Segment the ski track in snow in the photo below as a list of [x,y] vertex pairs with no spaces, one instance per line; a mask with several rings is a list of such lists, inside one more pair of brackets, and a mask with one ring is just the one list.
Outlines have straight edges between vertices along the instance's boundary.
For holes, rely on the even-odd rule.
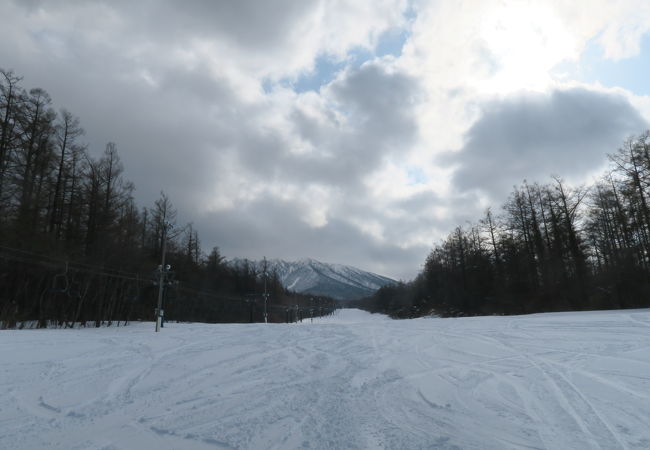
[[139,323],[120,328],[0,331],[0,449],[156,449],[446,449],[650,449],[650,310],[542,314],[514,317],[436,318],[396,321],[356,310],[341,310],[331,317],[298,324],[169,324],[157,335],[152,323]]

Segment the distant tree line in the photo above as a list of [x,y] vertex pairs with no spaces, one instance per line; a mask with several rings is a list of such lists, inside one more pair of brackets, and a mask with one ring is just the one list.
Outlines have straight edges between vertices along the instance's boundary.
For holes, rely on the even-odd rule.
[[628,139],[617,152],[609,156],[611,164],[608,172],[590,187],[571,187],[559,177],[553,177],[551,182],[544,185],[524,183],[514,188],[498,215],[488,208],[476,224],[457,228],[430,252],[420,273],[412,282],[382,288],[372,297],[363,301],[366,308],[400,317],[410,317],[433,313],[445,316],[524,313],[571,310],[635,308],[650,306],[650,131]]
[[[20,78],[10,71],[0,70],[0,327],[11,328],[31,324],[39,327],[114,324],[130,320],[153,319],[157,297],[156,270],[160,262],[164,225],[176,222],[176,211],[164,192],[151,208],[139,208],[134,199],[134,185],[123,177],[123,167],[115,143],[108,143],[101,157],[91,156],[82,140],[84,133],[78,118],[66,110],[55,111],[51,98],[43,89],[23,89]],[[266,277],[248,265],[229,267],[216,247],[207,256],[202,253],[198,232],[190,225],[175,228],[168,240],[168,261],[172,268],[167,284],[165,303],[166,316],[173,320],[228,322],[261,321],[263,311],[261,294],[265,280],[270,297],[267,309],[271,321],[295,320],[310,307],[310,298],[285,290],[276,275],[269,273]],[[323,302],[320,312],[330,307],[330,303]]]

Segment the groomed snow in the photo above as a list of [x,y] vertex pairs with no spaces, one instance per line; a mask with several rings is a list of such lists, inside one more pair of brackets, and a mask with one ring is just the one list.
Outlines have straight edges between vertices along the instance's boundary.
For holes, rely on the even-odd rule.
[[456,448],[470,449],[544,448],[549,449],[649,449],[650,445],[650,316],[649,310],[546,314],[526,316],[394,321],[356,310],[341,310],[336,316],[299,324],[169,324],[156,335],[150,322],[118,328],[0,331],[0,449],[8,449],[258,449]]

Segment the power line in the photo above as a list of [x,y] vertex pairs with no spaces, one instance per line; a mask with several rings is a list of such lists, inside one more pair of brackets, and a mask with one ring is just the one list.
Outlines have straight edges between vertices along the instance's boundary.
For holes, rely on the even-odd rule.
[[[54,257],[49,255],[36,253],[24,250],[12,248],[0,245],[0,253],[4,253],[3,258],[17,261],[49,266],[50,267],[55,266],[63,267],[67,264],[76,270],[81,272],[112,276],[112,277],[133,280],[142,279],[138,273],[128,272],[119,269],[115,269],[110,267],[93,265],[87,263]],[[11,253],[18,253],[26,256],[15,255]]]
[[[37,265],[51,269],[66,268],[66,277],[69,272],[80,273],[135,282],[137,286],[149,284],[154,282],[153,276],[144,277],[139,274],[109,267],[94,265],[78,261],[73,261],[53,256],[0,245],[0,258],[11,261]],[[177,284],[174,289],[179,292],[200,297],[206,297],[224,303],[237,304],[241,306],[249,304],[245,298],[223,295],[214,291],[194,288],[190,286]],[[253,295],[261,297],[265,304],[265,321],[269,320],[266,311],[286,312],[290,310],[294,310],[301,313],[309,310],[309,308],[297,305],[275,304],[268,304],[269,295],[265,288],[265,293]]]

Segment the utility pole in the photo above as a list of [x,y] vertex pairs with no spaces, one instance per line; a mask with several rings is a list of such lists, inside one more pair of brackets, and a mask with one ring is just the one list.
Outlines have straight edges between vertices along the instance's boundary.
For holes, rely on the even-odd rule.
[[266,273],[265,271],[264,278],[264,295],[263,293],[264,301],[264,319],[265,323],[268,323],[268,313],[267,309],[268,297],[269,295],[267,291],[267,286]]
[[264,322],[268,324],[268,316],[267,305],[268,301],[267,282],[267,274],[268,264],[265,256],[263,261],[264,279],[264,291],[263,295],[264,301]]
[[156,324],[155,331],[159,332],[160,330],[162,319],[164,313],[162,309],[163,291],[164,287],[166,270],[165,261],[166,254],[167,234],[167,229],[172,227],[171,223],[166,221],[163,223],[162,236],[162,252],[161,263],[159,273],[159,287],[157,305],[156,312]]

